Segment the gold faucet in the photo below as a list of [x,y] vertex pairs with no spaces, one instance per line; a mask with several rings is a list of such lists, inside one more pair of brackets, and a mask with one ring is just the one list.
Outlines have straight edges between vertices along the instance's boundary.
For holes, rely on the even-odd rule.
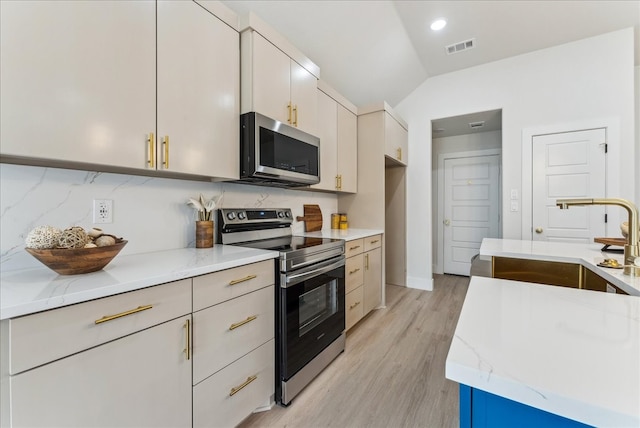
[[627,241],[624,247],[624,267],[623,273],[626,275],[640,276],[640,266],[634,264],[636,258],[640,257],[639,220],[638,210],[634,204],[627,200],[616,198],[591,198],[589,199],[560,199],[556,200],[556,205],[562,209],[567,209],[571,206],[586,205],[615,205],[620,206],[626,209],[628,213],[628,221],[629,229]]

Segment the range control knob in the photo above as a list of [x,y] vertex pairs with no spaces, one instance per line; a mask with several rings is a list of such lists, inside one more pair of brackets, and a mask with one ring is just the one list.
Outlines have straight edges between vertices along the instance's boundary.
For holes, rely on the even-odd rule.
[[229,220],[233,220],[237,217],[236,216],[235,212],[231,212],[227,213],[227,217]]
[[244,220],[246,217],[245,213],[244,212],[240,212],[238,213],[238,217],[240,220]]
[[277,215],[278,215],[279,218],[284,218],[285,214],[283,213],[285,212],[279,211]]
[[286,211],[285,214],[286,217],[289,218],[291,217],[291,215],[290,211]]

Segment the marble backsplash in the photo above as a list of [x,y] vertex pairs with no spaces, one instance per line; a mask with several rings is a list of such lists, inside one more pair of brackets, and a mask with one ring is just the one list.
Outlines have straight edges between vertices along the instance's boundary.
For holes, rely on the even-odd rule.
[[[223,194],[218,207],[229,208],[271,208],[280,207],[291,208],[294,216],[303,216],[303,204],[319,204],[323,214],[323,229],[330,229],[330,214],[337,211],[337,199],[336,194],[229,183],[216,183],[94,172],[4,164],[0,164],[0,269],[7,270],[43,266],[23,250],[27,233],[36,226],[47,225],[64,228],[76,225],[86,228],[99,227],[106,232],[127,239],[128,243],[120,254],[142,253],[195,246],[194,242],[196,211],[185,204],[189,197],[198,197],[201,193],[207,198]],[[93,199],[113,199],[113,223],[98,225],[93,224]],[[304,222],[293,221],[293,233],[304,232]]]

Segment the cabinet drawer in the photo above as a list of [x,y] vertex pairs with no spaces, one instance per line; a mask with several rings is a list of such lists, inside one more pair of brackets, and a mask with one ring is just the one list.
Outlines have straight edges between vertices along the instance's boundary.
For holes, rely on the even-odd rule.
[[364,239],[364,251],[369,251],[376,248],[381,247],[382,241],[382,236],[380,235],[375,235],[365,238]]
[[359,254],[347,259],[346,260],[345,270],[346,294],[363,284],[363,278],[364,273],[363,266],[363,254]]
[[193,381],[194,385],[246,354],[268,341],[274,337],[274,314],[275,310],[274,295],[274,286],[268,286],[261,289],[237,298],[195,313],[193,317]]
[[363,303],[363,288],[364,287],[360,286],[346,295],[345,303],[346,319],[346,325],[345,329],[348,330],[360,320],[364,316]]
[[352,240],[345,243],[345,257],[349,258],[350,257],[354,256],[354,255],[362,253],[364,249],[364,240],[362,239],[355,239],[357,240]]
[[98,345],[184,315],[191,312],[191,279],[179,281],[165,284],[25,316],[9,320],[10,362],[10,374],[14,374]]
[[193,310],[197,311],[234,298],[254,291],[269,285],[274,284],[275,266],[274,260],[267,260],[261,262],[221,271],[193,278]]
[[274,382],[274,349],[274,341],[272,339],[258,348],[194,387],[193,392],[193,427],[234,427],[259,407],[268,406],[275,391]]

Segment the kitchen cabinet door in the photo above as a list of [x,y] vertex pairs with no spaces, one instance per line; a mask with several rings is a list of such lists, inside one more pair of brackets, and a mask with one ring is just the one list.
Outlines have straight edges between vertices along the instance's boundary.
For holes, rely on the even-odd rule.
[[255,111],[286,124],[290,124],[291,113],[289,109],[290,99],[290,80],[291,62],[290,58],[271,43],[255,31],[251,31],[242,35],[249,44],[243,45],[243,73],[247,73],[246,80],[243,81],[243,101],[246,97],[246,104],[243,102],[242,110],[244,112]]
[[337,109],[337,143],[338,147],[337,166],[337,172],[339,176],[339,191],[344,192],[353,193],[357,193],[357,116],[342,105],[338,104]]
[[317,78],[311,73],[291,59],[290,63],[291,67],[290,74],[290,98],[292,106],[293,126],[313,135],[317,135]]
[[381,248],[379,247],[364,253],[364,313],[366,314],[377,307],[381,304],[382,288],[382,255]]
[[333,191],[337,189],[338,180],[337,175],[337,160],[338,156],[337,141],[338,123],[337,125],[338,109],[338,105],[336,101],[323,92],[318,90],[317,93],[317,99],[318,123],[322,125],[319,126],[317,135],[320,139],[320,165],[321,169],[320,174],[321,179],[320,183],[310,186],[313,189]]
[[190,427],[192,420],[191,362],[184,351],[188,345],[189,328],[184,328],[190,319],[189,315],[159,325],[17,375],[11,378],[11,417],[13,426],[106,427]]
[[141,169],[147,168],[147,135],[155,130],[155,3],[146,1],[133,2],[113,1],[1,1],[0,6],[0,88],[1,155],[12,157],[77,162]]
[[403,165],[407,165],[408,153],[408,131],[395,119],[387,112],[385,112],[385,155],[390,158]]
[[157,139],[159,159],[158,169],[176,172],[232,179],[239,179],[239,123],[239,33],[194,2],[170,2],[162,1],[157,3],[158,24],[157,63],[158,88],[157,99]]
[[242,75],[242,95],[241,109],[242,113],[254,111],[311,134],[316,135],[317,113],[317,78],[311,73],[293,60],[276,46],[255,31],[246,31],[241,35]]

